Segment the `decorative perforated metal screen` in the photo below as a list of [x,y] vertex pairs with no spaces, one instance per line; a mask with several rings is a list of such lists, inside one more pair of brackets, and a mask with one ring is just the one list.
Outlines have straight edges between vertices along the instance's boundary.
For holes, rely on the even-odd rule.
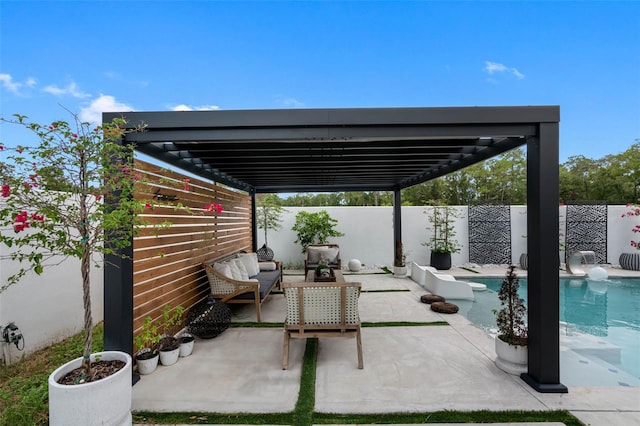
[[591,203],[589,204],[567,204],[566,223],[565,251],[567,259],[573,253],[577,251],[593,251],[596,256],[596,263],[607,263],[607,204],[599,204]]
[[511,241],[511,223],[510,206],[506,205],[479,205],[477,206],[469,206],[468,227],[469,225],[469,259],[471,263],[484,264],[508,264],[512,262]]

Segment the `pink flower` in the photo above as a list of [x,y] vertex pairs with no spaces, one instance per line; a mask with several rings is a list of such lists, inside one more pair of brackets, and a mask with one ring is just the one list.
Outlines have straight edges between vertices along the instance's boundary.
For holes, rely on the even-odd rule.
[[16,232],[20,232],[29,227],[29,224],[27,223],[18,223],[14,224],[14,231]]
[[44,215],[40,215],[36,213],[32,213],[31,215],[31,219],[37,221],[44,221]]
[[151,209],[152,207],[153,206],[149,203],[146,203],[145,205],[145,209]]
[[6,198],[10,196],[11,195],[11,191],[10,186],[11,185],[5,184],[3,186],[2,184],[2,189],[1,196],[4,198]]
[[205,210],[211,212],[221,213],[224,209],[220,204],[214,202],[205,206]]
[[98,194],[99,195],[95,195],[96,201],[99,201],[97,202],[101,201],[102,197],[102,196]]
[[0,151],[4,150],[4,146],[0,144]]
[[183,190],[185,191],[189,191],[189,185],[190,179],[183,179],[184,184],[183,186]]

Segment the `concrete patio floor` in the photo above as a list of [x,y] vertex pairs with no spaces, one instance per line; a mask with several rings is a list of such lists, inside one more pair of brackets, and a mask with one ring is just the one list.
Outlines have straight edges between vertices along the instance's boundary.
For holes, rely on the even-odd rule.
[[[569,387],[568,394],[542,394],[535,391],[517,377],[506,374],[496,367],[493,339],[459,314],[449,315],[435,313],[418,300],[426,291],[410,279],[401,279],[382,274],[346,275],[346,281],[361,282],[360,313],[363,322],[409,321],[414,322],[448,321],[449,326],[364,327],[362,331],[364,370],[358,370],[355,339],[320,339],[318,349],[315,411],[326,413],[372,413],[492,410],[568,410],[587,425],[640,425],[640,387]],[[170,367],[159,366],[153,374],[143,377],[133,388],[132,411],[173,412],[262,413],[287,412],[294,410],[298,395],[305,340],[291,340],[289,370],[282,370],[282,328],[230,328],[214,339],[197,339],[193,354]],[[284,296],[276,293],[263,304],[263,322],[283,322],[285,314]],[[255,311],[251,306],[233,307],[233,322],[256,321]],[[285,281],[302,281],[304,276],[286,274]],[[488,275],[502,276],[502,269],[483,271]],[[468,271],[456,270],[463,276]],[[375,290],[403,290],[379,292]]]

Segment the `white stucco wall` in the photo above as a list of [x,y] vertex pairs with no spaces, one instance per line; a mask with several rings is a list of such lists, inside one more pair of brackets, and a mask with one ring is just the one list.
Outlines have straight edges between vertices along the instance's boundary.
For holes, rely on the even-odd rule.
[[[80,274],[80,261],[74,258],[70,258],[57,265],[46,268],[42,275],[31,273],[22,278],[20,282],[10,287],[0,294],[0,326],[5,327],[9,322],[13,322],[18,326],[24,337],[24,350],[18,351],[14,345],[0,343],[0,357],[8,364],[19,360],[22,355],[27,354],[70,336],[82,330],[83,324],[82,284]],[[103,321],[103,276],[102,269],[93,269],[91,274],[92,292],[92,316],[95,322]],[[20,265],[5,259],[9,249],[5,246],[0,244],[0,280],[6,284],[7,277],[18,271]]]
[[[295,223],[295,215],[302,210],[312,212],[327,210],[332,217],[338,220],[337,230],[346,233],[344,237],[332,238],[331,242],[339,244],[341,249],[341,258],[345,264],[349,259],[356,258],[367,265],[384,265],[391,266],[393,262],[393,207],[288,207],[283,216],[282,228],[277,231],[269,231],[268,244],[274,251],[277,259],[283,261],[285,265],[302,265],[304,257],[300,250],[300,245],[295,243],[296,235],[291,229]],[[427,217],[424,213],[425,207],[408,207],[402,207],[402,233],[404,248],[408,254],[407,259],[425,265],[429,263],[429,249],[422,245],[429,237]],[[608,263],[617,265],[620,253],[633,251],[628,242],[640,239],[640,234],[634,234],[631,230],[635,224],[640,224],[640,217],[621,218],[622,214],[629,209],[624,206],[608,206]],[[520,254],[527,251],[526,206],[511,206],[512,260],[514,264],[518,263]],[[461,265],[468,262],[469,253],[468,244],[468,222],[466,206],[456,206],[462,215],[456,221],[456,239],[462,244],[462,251],[452,256],[453,265]],[[566,206],[559,206],[560,223],[558,228],[565,230]],[[264,243],[264,230],[258,230],[258,248]],[[564,239],[561,235],[560,242]]]

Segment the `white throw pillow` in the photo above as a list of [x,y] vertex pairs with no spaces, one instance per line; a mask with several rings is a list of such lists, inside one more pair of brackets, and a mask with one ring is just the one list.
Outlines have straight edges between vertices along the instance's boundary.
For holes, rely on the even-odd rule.
[[327,247],[308,247],[307,250],[307,256],[308,262],[312,264],[316,264],[320,262],[321,258],[326,257],[326,253]]
[[238,258],[233,260],[233,261],[238,268],[240,272],[243,281],[248,280],[249,278],[248,272],[241,259]]
[[333,263],[337,262],[337,258],[339,254],[339,248],[333,247],[327,247],[324,253],[323,254],[324,258],[326,259],[328,263]]
[[241,253],[237,256],[243,263],[246,269],[249,276],[250,277],[256,276],[260,271],[257,257],[257,253]]
[[231,272],[232,278],[235,280],[242,280],[242,276],[240,271],[238,267],[235,262],[235,261],[232,260],[227,262],[229,265]]
[[276,270],[276,263],[274,262],[259,262],[259,265],[260,271],[272,271]]
[[213,266],[214,269],[224,276],[229,278],[233,278],[232,275],[230,268],[227,262],[215,262]]

